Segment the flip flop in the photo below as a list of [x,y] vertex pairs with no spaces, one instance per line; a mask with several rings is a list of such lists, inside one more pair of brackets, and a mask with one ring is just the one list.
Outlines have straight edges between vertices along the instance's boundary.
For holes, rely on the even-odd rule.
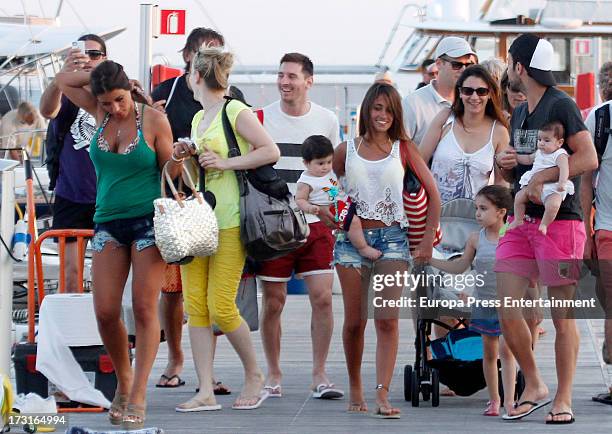
[[312,397],[315,399],[340,399],[344,397],[344,392],[339,389],[335,389],[333,383],[327,384],[322,383],[317,386],[312,392]]
[[566,420],[556,420],[552,419],[550,420],[546,420],[545,424],[571,424],[575,422],[575,418],[571,412],[561,412],[555,413],[551,412],[547,413],[552,417],[563,415],[567,415],[571,416],[571,418]]
[[190,404],[192,405],[183,407],[177,406],[175,409],[176,412],[184,413],[193,412],[210,411],[214,411],[221,410],[222,406],[219,404],[209,404],[204,401],[201,401],[193,398],[181,405]]
[[514,415],[508,415],[506,414],[502,416],[502,420],[518,420],[523,418],[531,414],[537,410],[551,403],[551,400],[545,400],[540,402],[528,401],[524,401],[518,404],[517,407],[525,405],[530,405],[531,407],[530,409],[523,413],[518,414]]
[[[213,391],[214,395],[229,395],[232,393],[230,389],[220,381],[217,382],[213,384]],[[196,388],[194,393],[199,393],[200,389],[201,388]]]
[[214,386],[213,391],[215,395],[229,395],[232,393],[230,389],[220,381],[217,381]]
[[269,397],[269,392],[265,390],[262,390],[259,395],[257,402],[255,404],[243,406],[232,405],[232,409],[237,410],[253,410],[259,408],[264,401]]
[[[163,373],[160,377],[160,381],[165,379],[166,383],[165,384],[161,384],[157,383],[155,387],[160,388],[174,388],[179,387],[185,385],[185,381],[180,378],[178,374],[169,377],[164,374]],[[177,383],[175,384],[167,384],[170,383],[173,379],[177,379]]]
[[350,403],[347,410],[347,413],[352,414],[368,414],[367,405],[365,401],[364,402],[358,403]]
[[599,403],[610,405],[612,405],[612,393],[603,393],[592,397],[592,400]]
[[268,392],[268,398],[281,398],[282,396],[282,389],[280,384],[275,384],[277,385],[266,385],[264,386],[264,390]]
[[[381,419],[400,419],[401,417],[401,413],[384,413],[381,411],[383,407],[377,406],[376,411],[370,414],[371,417]],[[388,407],[391,408],[392,410],[392,407]]]

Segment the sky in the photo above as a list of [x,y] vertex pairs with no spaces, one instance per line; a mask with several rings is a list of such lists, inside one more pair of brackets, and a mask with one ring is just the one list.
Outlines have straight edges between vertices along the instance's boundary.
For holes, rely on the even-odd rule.
[[[316,65],[346,65],[351,64],[374,65],[405,2],[400,0],[309,0],[305,1],[269,0],[252,1],[244,0],[222,1],[194,0],[159,0],[155,2],[162,9],[185,9],[187,32],[194,27],[201,26],[217,28],[225,37],[231,50],[237,55],[239,64],[250,65],[275,65],[285,52],[298,51],[309,55]],[[130,75],[136,75],[138,60],[140,3],[147,3],[141,0],[64,0],[61,18],[62,25],[72,25],[103,28],[120,26],[127,27],[127,31],[108,42],[109,56],[123,64]],[[58,4],[57,0],[0,0],[0,12],[11,14],[23,13],[21,3],[25,4],[28,13],[41,15],[41,11],[47,16],[53,16]],[[173,65],[183,63],[177,52],[183,46],[186,36],[162,36],[153,42],[153,54],[164,54]],[[390,52],[397,51],[397,43]],[[416,9],[411,9],[408,15],[412,15]]]

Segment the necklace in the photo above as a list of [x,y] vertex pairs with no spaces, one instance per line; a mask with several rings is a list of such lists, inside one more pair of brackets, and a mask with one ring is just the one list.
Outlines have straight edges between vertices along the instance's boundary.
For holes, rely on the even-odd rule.
[[388,144],[392,146],[392,143],[391,138],[388,138],[386,142],[382,144],[380,144],[373,142],[369,142],[364,139],[366,138],[362,138],[362,140],[366,145],[368,147],[375,148],[377,149],[386,155],[390,155],[391,151],[391,150],[388,152],[384,150],[383,146],[387,145]]

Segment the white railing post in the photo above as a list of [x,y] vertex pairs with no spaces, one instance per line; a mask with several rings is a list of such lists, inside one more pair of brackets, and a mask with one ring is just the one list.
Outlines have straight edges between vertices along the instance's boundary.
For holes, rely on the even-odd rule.
[[[10,376],[10,358],[12,341],[11,337],[13,288],[13,263],[12,259],[4,247],[0,245],[0,373]],[[0,188],[1,194],[0,217],[0,233],[3,239],[10,249],[14,228],[15,203],[14,190],[15,175],[12,167],[4,170],[0,166]]]

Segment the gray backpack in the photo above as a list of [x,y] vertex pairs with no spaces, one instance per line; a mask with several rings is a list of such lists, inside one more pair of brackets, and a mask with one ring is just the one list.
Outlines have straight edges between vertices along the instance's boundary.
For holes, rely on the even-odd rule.
[[[240,195],[240,227],[241,239],[249,256],[258,261],[274,259],[285,255],[304,245],[309,235],[309,227],[304,214],[296,205],[290,193],[281,198],[266,191],[254,187],[251,178],[257,178],[257,169],[249,171],[235,171],[239,185]],[[222,120],[225,136],[229,149],[228,156],[232,157],[241,155],[234,131],[227,115],[226,108],[231,99],[227,97],[222,110]],[[271,166],[264,166],[266,172],[275,171]]]

